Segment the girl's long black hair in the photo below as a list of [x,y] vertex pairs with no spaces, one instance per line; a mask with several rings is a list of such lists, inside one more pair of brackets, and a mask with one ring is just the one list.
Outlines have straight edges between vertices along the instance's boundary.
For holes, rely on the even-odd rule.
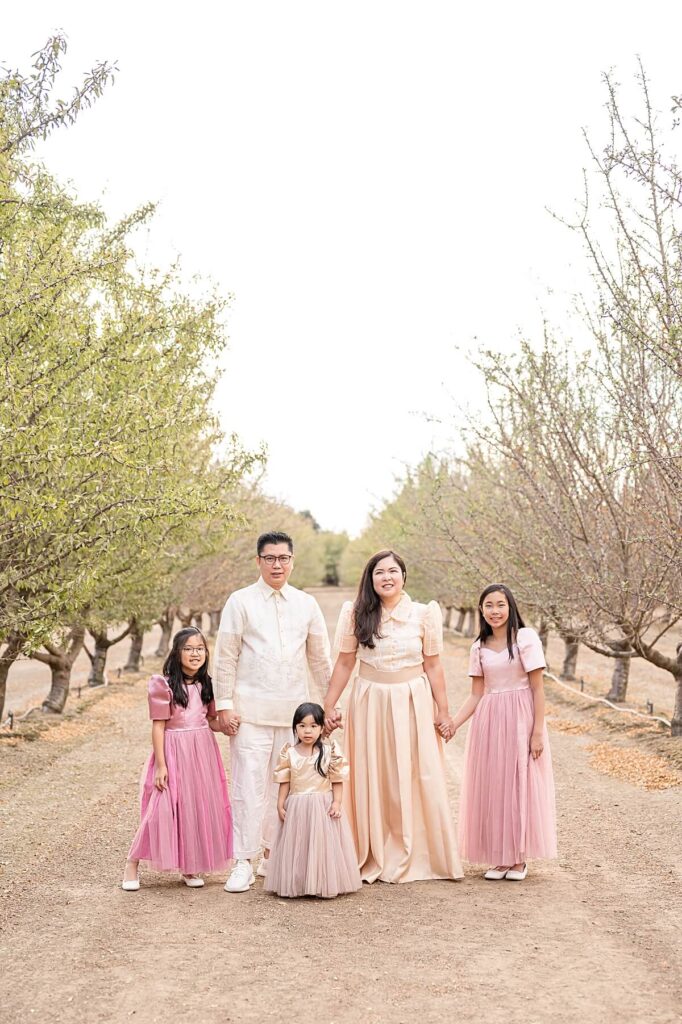
[[[304,718],[311,715],[318,726],[324,728],[324,710],[318,703],[307,702],[298,706],[294,713],[292,727],[296,739],[298,742],[298,736],[296,730],[297,725],[301,723]],[[323,767],[324,748],[321,734],[312,747],[319,749],[318,757],[315,764],[315,768],[321,776],[326,778],[327,774]]]
[[482,608],[485,598],[493,592],[502,592],[507,600],[509,608],[509,616],[507,622],[507,647],[509,654],[509,661],[514,659],[513,644],[516,643],[518,630],[524,628],[525,624],[518,609],[514,596],[506,585],[494,583],[486,587],[480,596],[478,604],[479,618],[479,633],[477,638],[483,646],[487,638],[493,635],[492,627],[485,620]]
[[388,557],[392,557],[401,570],[404,584],[407,576],[406,564],[401,557],[393,551],[386,549],[378,552],[371,557],[364,568],[353,609],[354,617],[354,634],[360,645],[373,649],[375,645],[375,637],[380,638],[379,630],[381,621],[381,600],[374,588],[373,581],[373,572],[378,562]]
[[205,660],[194,678],[201,684],[201,700],[206,706],[213,698],[212,682],[208,669],[208,645],[201,631],[195,627],[186,627],[177,632],[173,637],[171,649],[163,665],[162,671],[167,680],[171,690],[173,702],[186,708],[188,704],[188,695],[180,659],[180,650],[188,639],[192,637],[200,637],[206,650]]

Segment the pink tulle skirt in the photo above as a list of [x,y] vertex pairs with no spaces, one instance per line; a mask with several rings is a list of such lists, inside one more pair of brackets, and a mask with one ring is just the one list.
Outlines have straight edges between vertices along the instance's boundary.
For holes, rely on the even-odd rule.
[[529,747],[534,721],[534,708],[531,688],[485,693],[472,718],[466,743],[465,764],[460,803],[459,826],[460,853],[471,862],[493,865],[510,865],[534,858],[553,858],[557,856],[554,784],[550,749],[546,726],[543,730],[543,753],[536,761],[530,756]]
[[168,774],[168,787],[160,792],[154,785],[155,758],[153,752],[144,768],[141,785],[141,822],[128,854],[128,859],[146,861],[155,870],[196,874],[225,870],[232,856],[232,819],[224,768],[217,743],[210,728],[204,727],[195,729],[165,729],[164,750]]
[[285,897],[312,896],[328,898],[360,889],[362,885],[355,847],[347,820],[343,813],[340,819],[332,819],[328,812],[332,802],[332,793],[312,793],[292,794],[287,798],[285,823],[281,823],[267,862],[264,889]]

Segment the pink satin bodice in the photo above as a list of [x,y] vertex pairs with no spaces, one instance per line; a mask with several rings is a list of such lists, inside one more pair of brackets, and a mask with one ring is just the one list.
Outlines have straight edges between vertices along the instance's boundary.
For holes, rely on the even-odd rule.
[[539,668],[545,668],[546,664],[541,642],[535,630],[524,627],[518,630],[517,641],[513,646],[513,660],[509,660],[509,653],[506,647],[501,651],[495,651],[482,645],[477,641],[472,645],[470,657],[469,676],[483,676],[486,693],[496,693],[525,689],[530,686],[528,673]]
[[201,684],[191,684],[187,686],[188,696],[188,704],[186,708],[176,704],[172,703],[170,687],[163,676],[153,675],[150,680],[148,686],[149,713],[152,720],[165,720],[167,730],[208,728],[207,717],[215,717],[216,713],[213,700],[209,705],[204,705],[201,699]]

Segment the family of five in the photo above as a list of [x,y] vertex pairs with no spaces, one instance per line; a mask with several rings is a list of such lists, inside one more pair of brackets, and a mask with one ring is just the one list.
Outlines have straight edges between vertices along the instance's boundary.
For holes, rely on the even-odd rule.
[[[200,630],[191,626],[176,633],[162,672],[148,682],[153,749],[143,774],[140,824],[128,854],[122,887],[138,890],[140,860],[156,870],[179,872],[188,887],[203,886],[203,874],[231,869],[224,888],[231,893],[246,892],[261,874],[265,889],[282,895],[331,897],[358,890],[362,883],[462,878],[460,855],[470,862],[489,865],[485,878],[523,880],[529,859],[557,856],[552,765],[544,719],[543,648],[535,631],[525,626],[510,590],[500,583],[486,587],[479,602],[480,631],[470,653],[471,694],[456,714],[450,715],[442,662],[443,630],[439,604],[413,602],[404,589],[408,570],[399,554],[386,550],[373,555],[365,566],[355,601],[344,604],[336,630],[333,666],[325,622],[316,599],[288,584],[295,560],[290,536],[274,531],[257,539],[258,581],[230,595],[223,610],[215,650],[213,677],[208,674],[208,645]],[[458,843],[449,799],[444,746],[470,718],[461,790]],[[230,736],[231,804],[224,769],[214,732]],[[338,702],[353,676],[344,722]],[[324,707],[311,701],[311,688],[324,695]],[[334,737],[340,726],[344,731],[343,749]]]

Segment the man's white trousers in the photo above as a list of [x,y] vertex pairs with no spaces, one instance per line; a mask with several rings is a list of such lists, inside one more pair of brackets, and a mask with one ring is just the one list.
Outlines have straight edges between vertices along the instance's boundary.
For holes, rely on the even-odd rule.
[[253,859],[257,856],[262,846],[269,849],[274,841],[278,822],[277,805],[279,786],[272,778],[281,748],[287,743],[294,742],[291,727],[275,727],[242,722],[236,735],[230,739],[231,761],[231,798],[234,834],[234,855],[236,859]]

